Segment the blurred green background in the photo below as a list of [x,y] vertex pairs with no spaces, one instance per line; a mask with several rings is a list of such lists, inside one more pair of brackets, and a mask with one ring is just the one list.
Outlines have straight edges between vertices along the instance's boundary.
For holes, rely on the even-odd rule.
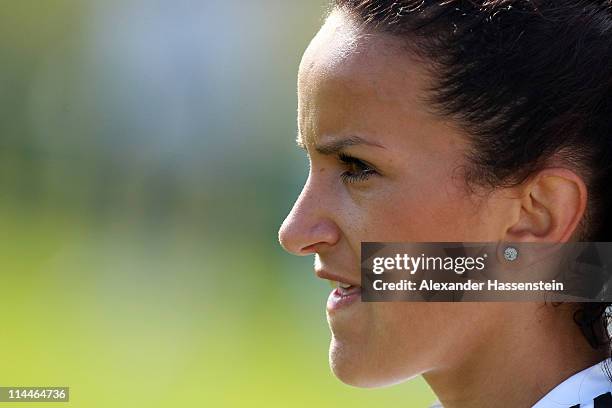
[[[277,229],[296,198],[307,175],[307,160],[295,145],[296,73],[301,54],[321,23],[326,1],[240,0],[23,0],[2,2],[0,14],[0,200],[1,266],[0,386],[70,386],[71,403],[35,406],[106,407],[329,407],[345,404],[354,407],[388,406],[423,407],[435,399],[421,378],[387,389],[363,390],[342,385],[330,372],[327,361],[329,335],[324,312],[329,285],[314,278],[311,258],[299,259],[284,253],[277,243]],[[1,404],[10,408],[33,404]]]

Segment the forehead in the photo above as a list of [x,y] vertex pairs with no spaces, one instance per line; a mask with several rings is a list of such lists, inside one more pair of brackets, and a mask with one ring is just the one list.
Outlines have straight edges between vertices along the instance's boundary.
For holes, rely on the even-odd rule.
[[391,125],[397,129],[403,123],[416,124],[434,120],[423,100],[425,87],[431,82],[426,67],[411,54],[401,39],[384,34],[370,33],[362,30],[348,17],[341,12],[334,11],[305,51],[298,73],[298,125],[303,143],[307,145],[321,138],[348,132],[373,131],[384,133]]
[[366,42],[367,34],[342,13],[338,11],[335,11],[330,14],[325,23],[310,43],[304,54],[300,65],[299,74],[300,79],[306,79],[315,74],[334,74],[343,68],[343,63],[354,61],[363,50],[358,50],[359,46],[363,47]]

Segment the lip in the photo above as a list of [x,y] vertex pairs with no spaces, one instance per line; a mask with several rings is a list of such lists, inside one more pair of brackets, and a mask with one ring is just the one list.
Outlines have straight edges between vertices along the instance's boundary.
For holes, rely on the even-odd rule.
[[361,286],[353,286],[347,291],[342,292],[339,288],[333,289],[328,298],[326,307],[328,312],[334,312],[348,307],[352,304],[356,303],[361,297]]
[[360,287],[360,282],[355,282],[355,281],[345,277],[331,273],[328,272],[324,270],[315,270],[315,272],[316,276],[322,279],[333,281],[335,281],[347,284]]
[[328,312],[332,312],[346,308],[361,298],[361,284],[342,276],[327,272],[323,270],[316,270],[315,273],[319,278],[351,285],[352,287],[347,290],[338,288],[333,289],[329,295],[326,306]]

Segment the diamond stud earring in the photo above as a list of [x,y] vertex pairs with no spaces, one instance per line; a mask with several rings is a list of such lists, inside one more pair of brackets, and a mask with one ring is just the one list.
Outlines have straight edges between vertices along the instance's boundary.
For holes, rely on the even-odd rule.
[[512,247],[506,247],[504,251],[504,258],[508,261],[512,262],[516,260],[518,257],[518,251],[516,248]]

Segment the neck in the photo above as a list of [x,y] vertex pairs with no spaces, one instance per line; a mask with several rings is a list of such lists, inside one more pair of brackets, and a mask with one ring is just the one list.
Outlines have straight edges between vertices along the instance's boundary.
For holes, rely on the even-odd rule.
[[[453,350],[446,359],[447,363],[422,375],[445,408],[473,408],[497,406],[531,407],[558,384],[572,375],[603,360],[609,356],[607,348],[595,350],[588,344],[566,309],[540,305],[528,310],[533,304],[522,303],[517,309],[516,318],[505,319],[499,325],[499,332],[495,333],[473,349],[460,352]],[[531,312],[533,317],[526,322],[523,314],[521,319],[520,314]]]

